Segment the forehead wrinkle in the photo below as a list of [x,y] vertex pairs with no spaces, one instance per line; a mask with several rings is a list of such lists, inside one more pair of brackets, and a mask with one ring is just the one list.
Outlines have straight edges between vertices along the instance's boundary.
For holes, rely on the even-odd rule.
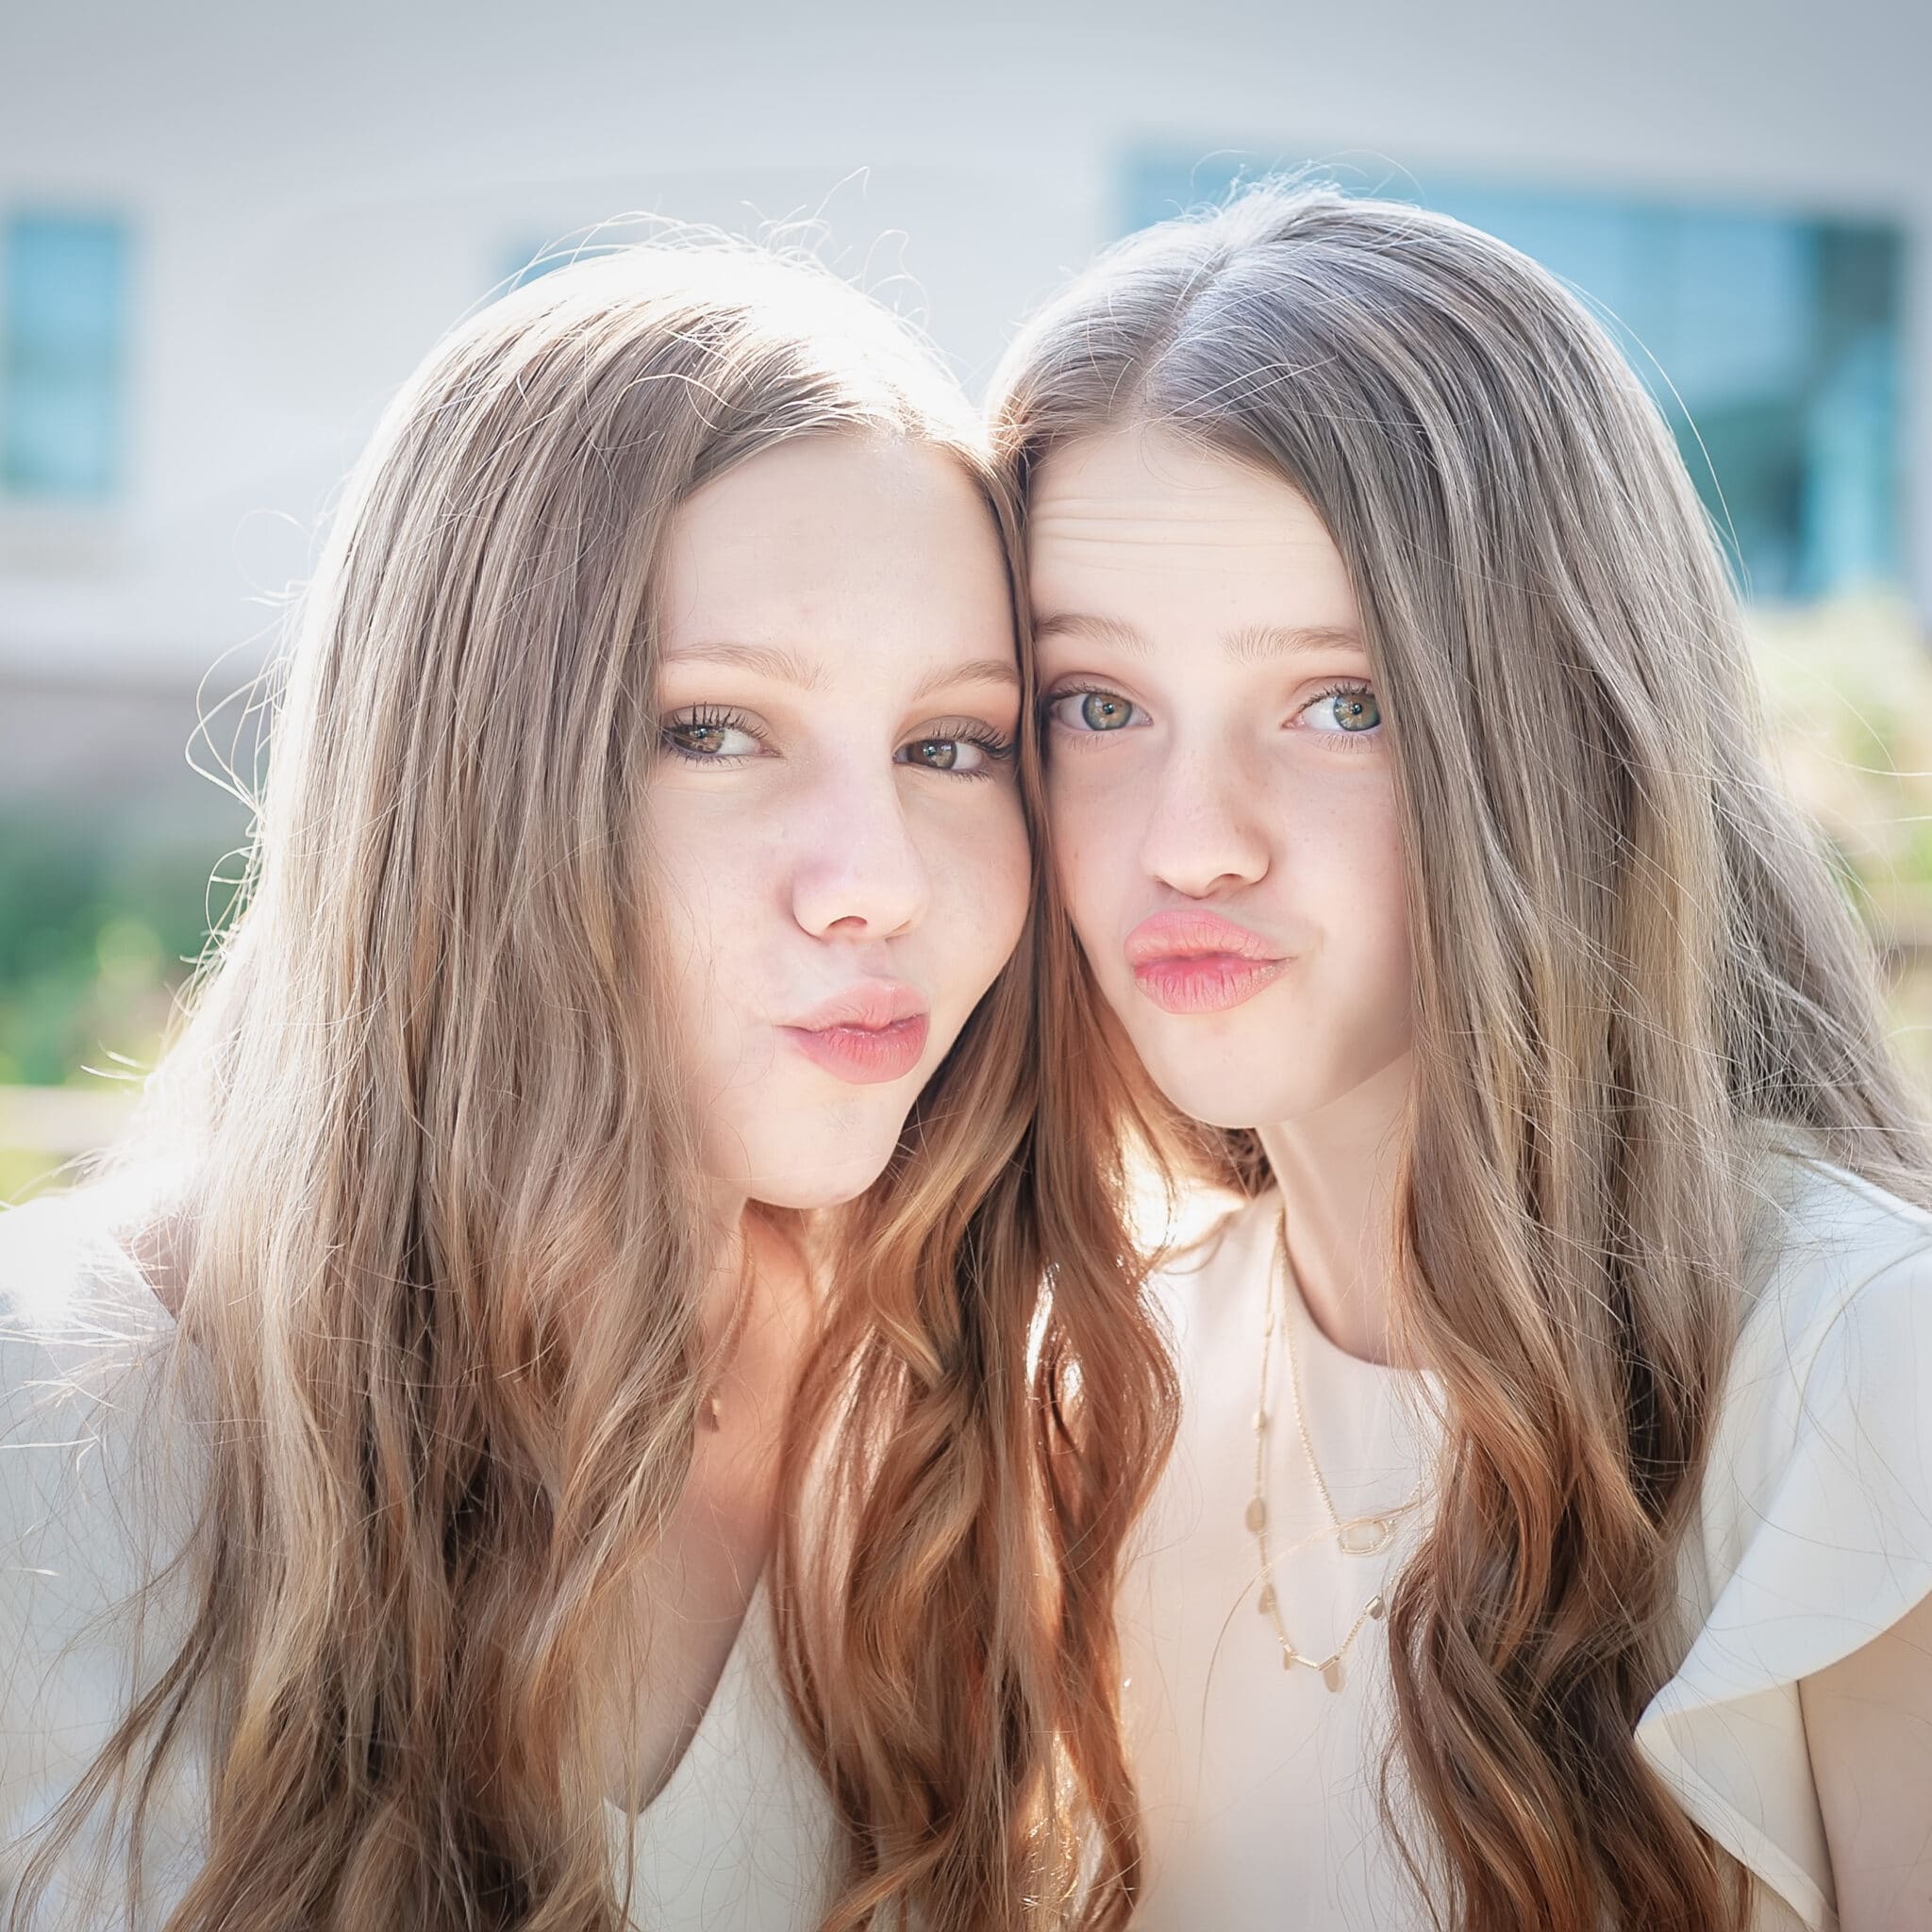
[[665,653],[660,660],[666,667],[688,662],[702,662],[740,669],[792,685],[809,692],[823,689],[824,677],[823,666],[809,663],[796,653],[784,648],[738,643],[719,641],[685,645]]
[[1028,523],[1035,541],[1044,534],[1057,543],[1149,546],[1166,552],[1192,546],[1211,550],[1291,547],[1303,540],[1277,516],[1233,513],[1226,507],[1190,504],[1184,499],[1166,499],[1141,507],[1124,507],[1100,499],[1087,505],[1077,502],[1043,502],[1036,505]]

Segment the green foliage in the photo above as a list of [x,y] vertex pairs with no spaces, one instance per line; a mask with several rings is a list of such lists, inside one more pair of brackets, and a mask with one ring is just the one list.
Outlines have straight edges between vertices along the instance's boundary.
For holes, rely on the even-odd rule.
[[129,1061],[149,1065],[168,1024],[173,998],[205,942],[210,908],[208,881],[221,855],[155,832],[132,834],[42,814],[0,819],[0,1084],[48,1085],[74,1081],[89,1067]]
[[[89,1068],[140,1073],[151,1065],[170,1021],[175,999],[214,921],[225,915],[238,867],[199,830],[129,824],[42,810],[0,817],[0,1087],[90,1084]],[[1932,652],[1914,615],[1898,601],[1873,597],[1787,612],[1757,612],[1753,619],[1775,762],[1782,779],[1822,826],[1847,889],[1886,949],[1891,972],[1897,1043],[1932,1092]],[[15,1195],[55,1167],[63,1155],[8,1144],[0,1120],[0,1200]]]

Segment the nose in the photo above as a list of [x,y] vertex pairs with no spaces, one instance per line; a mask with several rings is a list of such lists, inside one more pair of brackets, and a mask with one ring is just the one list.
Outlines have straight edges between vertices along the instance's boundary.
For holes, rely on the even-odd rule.
[[1203,898],[1259,881],[1269,872],[1270,845],[1259,804],[1266,794],[1259,782],[1250,782],[1224,746],[1176,750],[1155,780],[1143,834],[1141,858],[1149,875],[1188,897]]
[[800,927],[813,937],[891,938],[916,927],[929,908],[930,883],[927,869],[908,818],[899,790],[890,772],[876,778],[849,777],[822,785],[807,808],[807,832],[796,847],[791,874],[792,915]]

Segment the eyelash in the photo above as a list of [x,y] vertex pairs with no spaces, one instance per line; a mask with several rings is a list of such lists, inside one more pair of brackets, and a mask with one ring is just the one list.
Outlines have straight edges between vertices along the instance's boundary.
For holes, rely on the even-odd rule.
[[[1069,697],[1087,694],[1120,695],[1115,688],[1097,682],[1078,682],[1058,686],[1039,701],[1042,721],[1050,725],[1053,708]],[[1345,695],[1375,695],[1374,686],[1366,681],[1342,679],[1321,689],[1297,708],[1297,718],[1319,703]],[[1357,733],[1335,732],[1320,734],[1348,743],[1352,749],[1361,749],[1380,737],[1383,728],[1380,723],[1370,730]],[[1114,735],[1107,732],[1067,732],[1070,737],[1097,739]]]
[[[1297,717],[1317,704],[1345,695],[1359,695],[1375,696],[1374,686],[1364,680],[1339,680],[1311,696],[1297,711]],[[1320,734],[1348,744],[1351,749],[1363,749],[1380,738],[1383,728],[1382,721],[1378,721],[1377,724],[1367,731],[1352,733],[1341,731]]]
[[[754,754],[700,754],[686,749],[670,735],[674,728],[741,731],[764,745],[767,738],[741,712],[727,708],[698,706],[662,720],[659,728],[664,750],[687,762],[715,767],[734,767],[747,760]],[[1008,762],[1016,756],[1015,741],[975,721],[954,719],[935,721],[933,727],[906,741],[909,745],[936,742],[974,743],[995,762]],[[991,770],[947,773],[936,767],[921,767],[949,777],[981,778],[992,775]]]
[[[1039,699],[1038,708],[1042,728],[1052,728],[1054,708],[1070,697],[1092,694],[1110,696],[1121,695],[1115,688],[1097,681],[1085,681],[1059,685]],[[1107,732],[1076,732],[1068,727],[1067,736],[1099,738],[1114,735]]]
[[[943,719],[907,742],[910,745],[937,742],[969,743],[980,748],[993,764],[1010,762],[1016,755],[1016,741],[978,722],[965,719]],[[993,776],[991,769],[967,772],[941,772],[941,775],[975,779]]]
[[672,755],[695,764],[736,766],[751,755],[743,754],[726,756],[694,753],[680,745],[672,735],[675,729],[717,730],[740,730],[763,744],[764,738],[743,714],[729,708],[711,706],[698,706],[662,719],[658,726],[662,747]]

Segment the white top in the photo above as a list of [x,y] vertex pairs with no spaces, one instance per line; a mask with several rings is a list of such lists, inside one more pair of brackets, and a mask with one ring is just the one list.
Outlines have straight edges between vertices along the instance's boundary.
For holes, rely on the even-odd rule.
[[[1754,1932],[1833,1926],[1829,1862],[1804,1743],[1796,1683],[1882,1633],[1932,1588],[1932,1219],[1832,1167],[1790,1162],[1777,1188],[1787,1223],[1741,1339],[1706,1483],[1700,1528],[1683,1553],[1685,1659],[1642,1717],[1638,1740],[1693,1816],[1761,1880]],[[1178,1450],[1143,1529],[1122,1605],[1128,1714],[1146,1808],[1152,1887],[1137,1928],[1294,1924],[1300,1932],[1423,1932],[1376,1811],[1374,1774],[1391,1720],[1383,1624],[1366,1623],[1336,1694],[1311,1671],[1282,1672],[1271,1624],[1256,1611],[1254,1542],[1241,1519],[1251,1491],[1258,1333],[1276,1203],[1268,1196],[1237,1213],[1206,1257],[1158,1279],[1180,1351],[1185,1405]],[[172,1331],[167,1314],[75,1200],[0,1214],[0,1905],[19,1866],[9,1845],[66,1793],[183,1625],[179,1591],[153,1594],[142,1653],[118,1612],[136,1580],[185,1525],[198,1432],[190,1423],[163,1432],[182,1450],[174,1476],[133,1491],[131,1445],[156,1440],[143,1406],[166,1394],[152,1370]],[[641,1926],[772,1932],[812,1926],[835,1825],[828,1800],[786,1715],[760,1592],[691,1746],[659,1796],[636,1821],[611,1807],[613,1857],[635,1845]],[[1426,1458],[1428,1430],[1413,1417],[1417,1377],[1346,1357],[1291,1304],[1310,1431],[1344,1514],[1402,1500]],[[1384,1557],[1344,1557],[1324,1539],[1276,1557],[1284,1622],[1300,1645],[1324,1654],[1412,1545],[1415,1517]],[[154,1924],[199,1855],[202,1788],[191,1750],[158,1807],[148,1853]],[[1277,1553],[1324,1523],[1289,1418],[1285,1358],[1276,1349],[1269,1500]],[[91,1873],[120,1884],[119,1853],[85,1840],[64,1862],[54,1924],[105,1925],[118,1893],[86,1890]],[[109,1385],[97,1374],[101,1341],[133,1341],[138,1367]]]
[[[1797,1683],[1880,1635],[1932,1591],[1932,1217],[1831,1166],[1785,1158],[1767,1170],[1774,1208],[1721,1414],[1697,1522],[1680,1558],[1683,1660],[1641,1718],[1637,1741],[1692,1817],[1756,1875],[1754,1932],[1836,1926],[1831,1870],[1802,1725]],[[1144,1528],[1124,1595],[1122,1634],[1130,1734],[1145,1807],[1151,1887],[1136,1932],[1291,1924],[1305,1932],[1421,1932],[1429,1924],[1378,1813],[1377,1770],[1393,1724],[1385,1624],[1366,1621],[1334,1693],[1313,1670],[1284,1670],[1271,1621],[1258,1609],[1258,1556],[1243,1515],[1252,1493],[1260,1335],[1279,1200],[1273,1192],[1237,1210],[1214,1243],[1158,1279],[1184,1376],[1182,1434]],[[1337,1349],[1314,1324],[1288,1289],[1309,1436],[1343,1517],[1401,1504],[1414,1490],[1435,1434],[1420,1417],[1424,1374],[1372,1365]],[[1347,1557],[1334,1543],[1294,1424],[1279,1337],[1270,1367],[1268,1509],[1282,1621],[1299,1651],[1325,1657],[1413,1549],[1425,1504],[1381,1557]]]
[[[157,1372],[173,1323],[81,1195],[0,1213],[0,1908],[6,1905],[24,1860],[16,1844],[72,1788],[127,1707],[131,1686],[151,1681],[185,1628],[185,1588],[151,1591],[139,1649],[125,1605],[153,1559],[180,1548],[193,1486],[200,1429],[164,1407],[158,1439],[153,1405],[174,1401]],[[637,1818],[608,1807],[615,1870],[628,1835],[637,1856],[633,1920],[653,1932],[791,1932],[816,1925],[836,1830],[829,1800],[790,1720],[776,1672],[768,1600],[760,1586],[692,1741],[658,1796]],[[190,1749],[151,1813],[142,1924],[159,1924],[197,1864],[205,1827],[203,1771]],[[126,1853],[94,1836],[75,1841],[49,1895],[49,1923],[62,1928],[116,1924]],[[136,1366],[110,1378],[102,1374],[103,1343]],[[155,1469],[151,1447],[164,1438],[170,1460]]]

